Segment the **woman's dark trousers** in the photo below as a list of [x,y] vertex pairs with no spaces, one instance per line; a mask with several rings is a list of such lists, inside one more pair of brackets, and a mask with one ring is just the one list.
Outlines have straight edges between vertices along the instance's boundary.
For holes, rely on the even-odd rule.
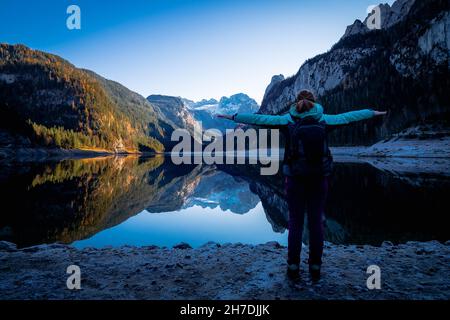
[[322,259],[324,236],[324,210],[328,189],[328,177],[311,177],[289,176],[286,179],[286,193],[289,211],[289,225],[288,248],[288,264],[299,264],[302,245],[302,237],[305,213],[306,211],[309,230],[309,264],[321,265]]

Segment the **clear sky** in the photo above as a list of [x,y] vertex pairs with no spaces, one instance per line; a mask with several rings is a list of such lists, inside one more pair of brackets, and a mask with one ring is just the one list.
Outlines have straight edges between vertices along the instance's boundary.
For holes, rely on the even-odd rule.
[[[206,98],[218,98],[241,92],[246,93],[260,102],[272,76],[281,73],[287,76],[294,74],[305,60],[328,50],[343,34],[346,27],[356,19],[365,19],[367,7],[378,2],[370,0],[166,0],[0,0],[0,42],[13,44],[21,43],[33,48],[57,54],[79,67],[90,69],[107,78],[117,81],[146,97],[151,94],[164,94],[184,97],[195,100]],[[68,30],[66,26],[66,9],[71,3],[81,7],[81,30]]]

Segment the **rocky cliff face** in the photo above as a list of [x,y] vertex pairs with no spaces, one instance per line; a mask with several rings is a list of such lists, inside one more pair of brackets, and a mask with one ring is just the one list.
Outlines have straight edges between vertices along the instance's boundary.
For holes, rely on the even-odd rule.
[[271,82],[267,88],[266,88],[264,96],[268,95],[271,90],[277,85],[281,82],[285,80],[285,79],[284,75],[280,74],[281,75],[276,75],[272,77]]
[[372,126],[362,123],[336,131],[331,138],[333,144],[344,145],[370,144],[385,138],[408,127],[421,123],[447,121],[450,109],[449,76],[450,35],[449,20],[450,6],[448,1],[436,0],[425,1],[397,0],[392,7],[381,4],[381,30],[369,30],[364,22],[358,21],[348,27],[343,38],[326,53],[306,61],[294,77],[286,79],[275,77],[267,89],[260,109],[262,113],[275,114],[286,112],[299,90],[306,88],[314,91],[328,114],[339,113],[362,108],[376,108],[390,111],[383,123],[379,122],[377,126]]
[[183,102],[181,98],[175,97],[166,96],[158,95],[150,95],[147,99],[158,111],[159,113],[164,115],[167,120],[167,122],[172,123],[174,127],[185,128],[189,130],[193,130],[198,124],[196,120],[190,111]]

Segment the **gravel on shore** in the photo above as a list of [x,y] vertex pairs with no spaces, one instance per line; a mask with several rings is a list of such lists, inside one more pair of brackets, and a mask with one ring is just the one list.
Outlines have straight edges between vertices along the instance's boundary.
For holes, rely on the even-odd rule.
[[[412,242],[396,245],[385,241],[382,246],[354,245],[345,246],[326,243],[322,279],[316,284],[309,279],[306,265],[308,246],[304,247],[302,254],[302,272],[300,280],[295,282],[289,281],[285,275],[285,260],[287,249],[275,242],[260,245],[224,244],[209,243],[194,249],[185,243],[172,248],[150,246],[144,247],[94,248],[77,249],[71,246],[57,244],[37,246],[18,250],[15,245],[7,242],[0,242],[0,299],[207,299],[263,299],[267,300],[280,299],[362,299],[366,300],[391,299],[423,299],[427,300],[450,299],[450,243],[431,242]],[[66,269],[71,265],[79,265],[81,273],[81,290],[69,290],[65,284],[69,276]],[[370,275],[366,272],[370,265],[377,265],[381,271],[381,289],[369,290],[366,284]]]

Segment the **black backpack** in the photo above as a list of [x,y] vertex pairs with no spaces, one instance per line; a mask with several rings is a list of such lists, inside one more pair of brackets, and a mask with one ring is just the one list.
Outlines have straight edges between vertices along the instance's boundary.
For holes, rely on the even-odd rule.
[[288,167],[284,169],[286,175],[301,176],[327,176],[331,175],[333,168],[333,160],[328,145],[328,141],[327,137],[328,133],[326,122],[321,122],[311,117],[301,119],[296,119],[295,123],[289,124],[286,131],[285,165]]

